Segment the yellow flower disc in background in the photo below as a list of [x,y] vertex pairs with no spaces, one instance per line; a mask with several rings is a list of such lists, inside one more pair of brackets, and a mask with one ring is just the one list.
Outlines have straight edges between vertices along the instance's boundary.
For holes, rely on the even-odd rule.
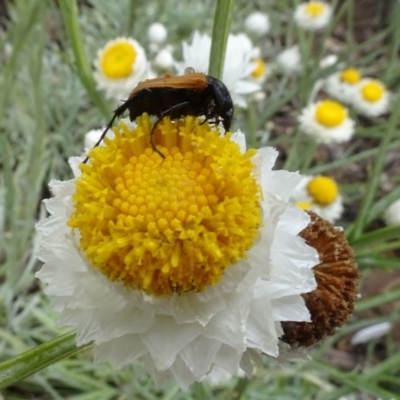
[[308,183],[307,188],[309,194],[314,200],[317,204],[321,205],[326,206],[334,202],[338,195],[338,187],[335,181],[331,178],[323,176],[319,176],[314,178]]
[[324,4],[323,4],[319,2],[310,2],[306,5],[305,9],[306,13],[313,17],[316,17],[320,15],[324,12],[325,8]]
[[262,59],[258,59],[254,62],[256,62],[256,66],[253,71],[252,74],[253,78],[258,78],[262,76],[265,72],[266,68],[266,64]]
[[339,126],[343,123],[347,116],[347,112],[344,106],[337,102],[330,100],[326,100],[320,102],[317,106],[315,113],[315,117],[318,122],[323,126],[331,128]]
[[105,76],[111,79],[119,79],[124,78],[128,76],[132,73],[132,67],[135,61],[136,57],[136,52],[132,45],[128,42],[117,42],[105,49],[104,53],[100,61],[101,69]]
[[355,69],[353,68],[349,68],[340,73],[340,80],[343,82],[345,82],[351,85],[353,85],[357,83],[361,80],[361,76],[359,72]]
[[384,86],[379,82],[377,81],[371,80],[362,86],[361,91],[362,95],[364,99],[370,102],[376,102],[380,100],[384,94],[385,90]]

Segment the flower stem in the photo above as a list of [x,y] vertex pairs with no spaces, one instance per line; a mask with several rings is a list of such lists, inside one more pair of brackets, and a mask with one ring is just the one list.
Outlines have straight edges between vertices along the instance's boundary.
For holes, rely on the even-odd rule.
[[67,35],[75,58],[75,71],[86,90],[90,99],[107,118],[111,114],[108,106],[104,100],[99,94],[96,89],[96,86],[93,78],[91,65],[83,45],[84,39],[79,24],[79,16],[77,2],[76,0],[59,0],[59,4],[66,30]]
[[61,359],[78,353],[87,348],[90,344],[77,347],[75,343],[75,331],[58,337],[51,341],[45,343],[23,353],[12,359],[0,363],[0,389],[11,385],[41,370],[47,366]]
[[223,70],[227,43],[233,8],[234,0],[218,0],[217,2],[213,25],[212,42],[210,56],[209,75],[221,79]]

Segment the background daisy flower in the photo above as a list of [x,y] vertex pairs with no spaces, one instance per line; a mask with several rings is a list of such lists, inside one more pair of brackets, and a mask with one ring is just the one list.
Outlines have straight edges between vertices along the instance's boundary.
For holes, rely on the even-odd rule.
[[242,132],[223,136],[199,119],[187,117],[180,121],[170,121],[168,117],[158,124],[153,139],[166,158],[151,149],[148,139],[152,125],[148,116],[144,115],[129,127],[123,120],[114,131],[115,137],[92,150],[88,164],[80,164],[84,158],[78,157],[69,160],[76,177],[69,181],[51,181],[50,186],[55,197],[45,202],[51,216],[40,223],[37,230],[42,234],[40,256],[45,263],[37,275],[47,285],[46,291],[60,317],[59,326],[76,328],[78,345],[94,341],[95,362],[110,361],[118,368],[140,359],[158,386],[175,377],[183,389],[204,377],[217,365],[233,375],[242,367],[248,375],[252,373],[252,352],[279,357],[280,321],[308,321],[310,316],[301,295],[316,288],[312,267],[319,261],[316,250],[306,244],[299,234],[309,223],[309,217],[301,210],[287,203],[291,190],[301,179],[298,174],[272,170],[278,152],[268,148],[246,151]]
[[338,184],[332,178],[324,176],[304,176],[301,182],[297,186],[291,196],[291,201],[296,205],[305,210],[309,210],[313,211],[321,217],[331,222],[334,222],[341,217],[343,210],[343,199],[339,192]]
[[94,62],[95,69],[94,76],[97,84],[97,88],[104,91],[107,98],[115,100],[119,100],[126,99],[131,91],[139,82],[148,78],[149,76],[148,64],[145,52],[141,45],[135,40],[131,38],[121,37],[108,42],[102,49],[98,50],[96,59]]
[[360,81],[356,91],[355,91],[352,99],[354,108],[360,113],[369,117],[377,117],[388,112],[390,107],[390,102],[391,96],[383,83],[375,79],[365,78]]
[[314,137],[317,142],[327,144],[344,142],[350,140],[354,132],[354,121],[348,117],[348,110],[341,104],[331,100],[324,100],[309,105],[304,109],[302,111],[298,119],[300,124],[300,128],[304,133]]
[[294,19],[297,25],[307,30],[316,30],[324,28],[330,22],[332,14],[332,10],[331,6],[327,3],[322,1],[310,1],[307,3],[303,3],[298,5],[295,10],[294,15]]
[[362,78],[360,73],[357,69],[353,68],[349,68],[335,73],[326,78],[325,85],[325,89],[329,95],[344,103],[348,104],[352,102],[355,92],[359,89],[358,86]]
[[[260,85],[249,78],[257,65],[253,59],[255,49],[247,35],[243,34],[234,35],[230,34],[228,40],[222,79],[229,91],[235,104],[242,107],[247,107],[246,95],[260,91]],[[209,65],[209,60],[211,45],[211,40],[210,36],[195,31],[191,45],[183,42],[183,61],[175,64],[179,74],[183,74],[186,68],[191,67],[197,72],[207,73]]]

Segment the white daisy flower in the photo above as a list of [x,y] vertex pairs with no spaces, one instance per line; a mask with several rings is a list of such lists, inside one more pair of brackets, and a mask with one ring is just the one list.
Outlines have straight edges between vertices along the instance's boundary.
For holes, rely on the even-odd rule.
[[294,14],[294,18],[297,25],[307,30],[311,30],[312,31],[324,28],[330,22],[332,14],[332,7],[328,3],[321,1],[309,1],[309,2],[300,4],[297,6]]
[[390,226],[400,225],[400,200],[397,200],[389,206],[386,210],[383,215],[383,218],[386,224]]
[[326,78],[325,85],[325,89],[328,94],[340,101],[347,104],[351,103],[354,97],[361,79],[361,74],[357,69],[353,68],[349,68],[335,73]]
[[100,49],[97,54],[97,58],[94,62],[95,69],[94,76],[99,90],[104,90],[107,98],[117,100],[121,100],[126,99],[134,87],[141,81],[148,79],[148,64],[145,52],[138,42],[131,38],[120,37],[107,43],[104,48]]
[[268,33],[270,27],[270,23],[268,15],[264,13],[258,12],[254,12],[247,16],[244,23],[245,27],[248,32],[260,37]]
[[388,112],[390,107],[391,95],[383,83],[378,80],[367,78],[363,78],[360,82],[356,90],[352,99],[354,108],[360,113],[369,117],[377,117]]
[[147,32],[149,41],[156,44],[161,44],[165,42],[167,38],[168,33],[166,28],[163,24],[156,22],[157,23],[152,23],[149,27]]
[[282,51],[277,57],[276,62],[279,69],[287,73],[301,72],[302,68],[301,56],[298,45],[296,45]]
[[314,137],[317,142],[327,144],[344,142],[350,140],[354,132],[354,121],[348,117],[348,110],[341,104],[331,100],[324,100],[309,105],[304,109],[303,109],[299,118],[300,128],[304,133]]
[[291,196],[291,201],[301,209],[313,211],[321,217],[331,222],[334,222],[341,217],[343,210],[343,199],[339,192],[338,184],[332,178],[324,176],[304,176],[301,182],[297,186]]
[[[234,35],[230,34],[228,40],[223,75],[222,79],[229,91],[235,104],[242,107],[247,107],[247,102],[245,96],[260,91],[261,86],[249,78],[257,64],[253,60],[254,52],[254,48],[249,38],[244,34]],[[203,35],[196,31],[191,44],[183,42],[183,61],[175,64],[179,74],[183,74],[186,68],[191,67],[197,72],[202,72],[207,74],[209,66],[209,61],[211,45],[211,38],[207,35]]]
[[51,297],[53,306],[60,316],[59,325],[77,329],[76,345],[94,342],[95,362],[110,361],[118,368],[140,359],[159,386],[174,377],[183,388],[205,377],[216,365],[235,375],[242,367],[248,375],[253,371],[253,361],[261,352],[275,358],[279,356],[279,338],[283,333],[280,323],[286,321],[310,321],[310,316],[301,295],[315,289],[316,284],[312,268],[319,262],[317,251],[307,245],[299,233],[308,225],[310,218],[306,213],[288,203],[289,196],[301,178],[298,174],[272,170],[278,152],[270,148],[245,151],[245,138],[242,132],[223,135],[200,118],[188,117],[173,121],[166,118],[158,124],[154,134],[154,143],[165,158],[154,151],[148,140],[152,127],[151,118],[145,114],[133,123],[122,120],[114,130],[115,136],[92,150],[87,164],[81,164],[84,156],[70,159],[75,178],[64,182],[52,180],[50,186],[55,198],[44,200],[50,216],[36,226],[42,238],[38,256],[45,263],[37,275],[47,286],[45,292]]

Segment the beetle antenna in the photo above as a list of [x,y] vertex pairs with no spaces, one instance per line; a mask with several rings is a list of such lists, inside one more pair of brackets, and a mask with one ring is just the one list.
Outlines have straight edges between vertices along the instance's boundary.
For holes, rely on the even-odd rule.
[[[104,138],[106,135],[109,129],[111,129],[114,122],[118,115],[119,114],[115,113],[114,114],[112,118],[106,127],[99,139],[96,143],[92,148],[92,149],[98,146]],[[88,155],[83,162],[84,165],[87,161],[88,161],[89,157]]]

